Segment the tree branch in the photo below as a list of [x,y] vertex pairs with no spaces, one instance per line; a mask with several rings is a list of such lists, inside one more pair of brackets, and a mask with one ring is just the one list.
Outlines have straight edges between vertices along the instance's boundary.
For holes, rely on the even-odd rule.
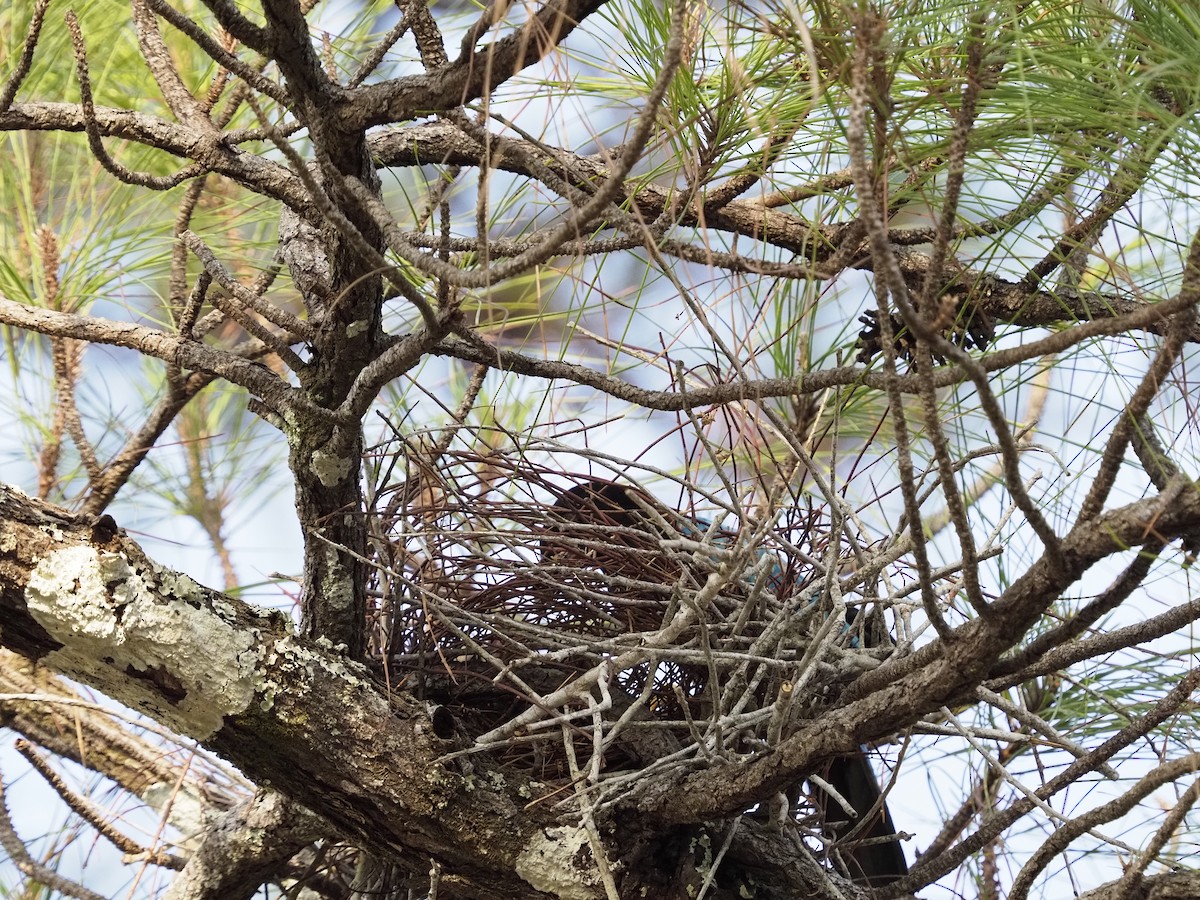
[[202,343],[132,323],[34,308],[0,297],[0,322],[46,335],[66,337],[136,350],[145,355],[185,368],[210,373],[245,388],[278,412],[293,408],[302,400],[293,389],[264,366]]
[[430,110],[445,110],[459,107],[487,95],[523,69],[536,63],[561,44],[582,21],[602,7],[607,0],[550,0],[523,26],[511,34],[480,49],[466,48],[457,60],[447,66],[422,75],[407,76],[355,89],[339,111],[341,128],[356,131],[382,124],[407,121]]
[[251,900],[264,883],[277,878],[282,867],[291,857],[326,833],[328,826],[305,808],[273,791],[261,791],[230,811],[206,833],[202,842],[163,896],[164,900]]
[[[857,679],[845,694],[845,705],[817,717],[811,724],[752,761],[720,764],[684,779],[682,785],[663,778],[636,803],[639,812],[665,824],[708,821],[746,808],[760,797],[814,771],[821,761],[850,753],[863,744],[885,736],[955,701],[978,685],[987,669],[1023,636],[1044,610],[1097,561],[1152,539],[1172,540],[1200,524],[1200,491],[1193,487],[1168,501],[1158,495],[1105,513],[1074,528],[1061,542],[1064,566],[1054,566],[1044,554],[992,604],[994,616],[973,619],[953,630],[951,641],[935,640],[902,659],[890,661]],[[1153,521],[1153,534],[1146,528]]]
[[205,170],[224,175],[255,191],[278,200],[299,211],[310,211],[311,204],[299,181],[286,167],[231,146],[224,140],[214,141],[186,126],[171,123],[157,117],[126,110],[98,107],[87,117],[79,104],[39,102],[13,104],[8,111],[0,113],[0,131],[54,131],[85,132],[92,122],[98,136],[114,136],[160,150],[185,159],[195,159]]
[[95,544],[89,523],[0,485],[0,614],[6,622],[0,640],[10,649],[92,687],[213,749],[258,783],[271,785],[314,811],[342,833],[386,856],[404,847],[426,863],[429,857],[502,897],[536,897],[518,871],[531,877],[537,860],[528,854],[546,840],[537,836],[557,818],[547,804],[523,810],[529,787],[510,774],[496,779],[470,778],[438,760],[451,746],[434,735],[425,705],[405,694],[390,694],[375,685],[364,669],[313,643],[296,638],[287,616],[250,607],[151,563],[135,543],[117,534]]

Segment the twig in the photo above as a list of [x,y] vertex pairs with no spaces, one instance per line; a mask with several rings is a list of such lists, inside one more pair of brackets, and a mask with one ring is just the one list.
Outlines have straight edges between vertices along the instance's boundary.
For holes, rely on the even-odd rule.
[[35,0],[21,56],[0,92],[0,115],[6,113],[10,108],[21,85],[30,72],[35,51],[50,0]]
[[0,777],[0,844],[6,852],[9,858],[23,874],[52,889],[79,900],[106,900],[103,896],[89,890],[85,887],[70,880],[32,858],[14,828],[6,801],[3,781]]
[[81,107],[90,149],[97,160],[105,170],[124,183],[161,191],[168,190],[187,180],[210,171],[207,167],[197,162],[187,165],[173,176],[157,176],[136,172],[119,163],[108,154],[103,145],[99,127],[96,119],[89,74],[86,48],[82,31],[75,13],[69,10],[64,17],[71,33],[76,60],[76,69],[80,87]]
[[16,748],[72,810],[90,824],[99,833],[126,855],[138,857],[151,864],[177,870],[182,869],[186,862],[182,857],[159,850],[150,850],[139,845],[108,822],[106,814],[89,801],[70,790],[59,776],[33,747],[29,741],[19,740],[14,743]]

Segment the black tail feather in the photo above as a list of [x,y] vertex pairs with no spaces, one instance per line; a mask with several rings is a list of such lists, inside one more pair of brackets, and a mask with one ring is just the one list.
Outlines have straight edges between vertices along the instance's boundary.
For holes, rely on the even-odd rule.
[[[887,806],[883,801],[880,786],[864,752],[850,756],[837,758],[830,763],[826,776],[827,781],[856,812],[857,816],[851,820],[836,801],[826,795],[820,803],[827,823],[831,832],[837,840],[845,840],[845,846],[841,848],[841,861],[853,881],[875,887],[887,886],[908,874],[908,867]],[[861,824],[864,816],[869,816],[865,824]]]

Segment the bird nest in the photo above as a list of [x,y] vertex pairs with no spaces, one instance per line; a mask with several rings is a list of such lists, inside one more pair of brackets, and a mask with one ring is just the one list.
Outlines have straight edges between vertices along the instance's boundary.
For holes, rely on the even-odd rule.
[[436,466],[413,463],[421,455],[407,453],[408,479],[376,490],[371,522],[374,571],[373,651],[384,661],[390,678],[438,710],[443,731],[501,752],[506,762],[540,781],[570,780],[577,753],[607,773],[642,769],[664,758],[687,759],[715,743],[752,749],[780,739],[871,661],[865,618],[854,603],[834,602],[839,550],[830,547],[828,522],[819,509],[794,505],[765,524],[744,513],[740,518],[686,486],[667,484],[680,502],[665,503],[662,482],[653,492],[627,479],[550,471],[521,459],[441,452]]

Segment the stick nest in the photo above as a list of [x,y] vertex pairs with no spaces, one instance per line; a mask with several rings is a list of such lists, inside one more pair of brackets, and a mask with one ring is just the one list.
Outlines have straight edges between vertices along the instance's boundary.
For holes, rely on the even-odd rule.
[[713,752],[751,752],[786,736],[853,677],[877,662],[878,617],[863,615],[861,595],[832,599],[842,548],[831,550],[829,519],[813,506],[792,506],[766,525],[716,509],[702,520],[691,511],[714,504],[685,485],[673,486],[680,502],[670,505],[631,481],[552,471],[521,458],[441,452],[437,466],[416,464],[419,454],[407,453],[408,479],[376,489],[371,523],[374,557],[373,651],[384,663],[390,680],[430,702],[444,735],[500,753],[506,763],[540,782],[579,781],[581,770],[604,782],[660,764],[693,765]]

